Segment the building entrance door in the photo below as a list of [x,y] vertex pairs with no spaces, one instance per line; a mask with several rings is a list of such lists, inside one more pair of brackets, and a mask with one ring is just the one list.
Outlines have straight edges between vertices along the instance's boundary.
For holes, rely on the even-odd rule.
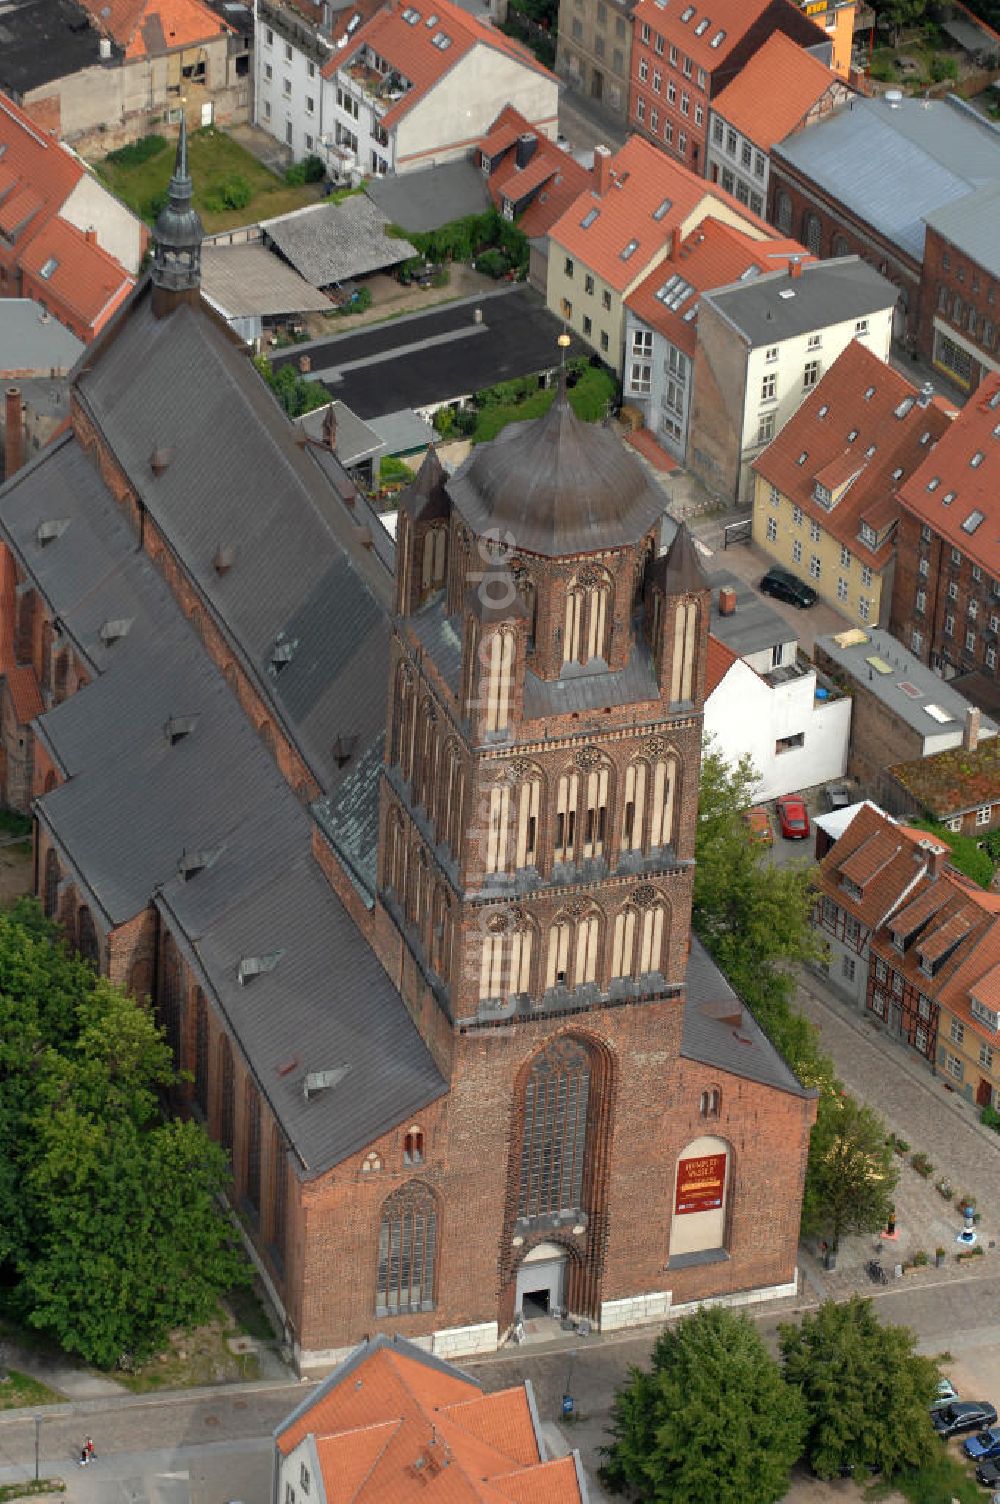
[[591,85],[591,93],[594,100],[601,101],[603,97],[603,75],[600,71],[595,69],[592,74]]
[[565,1298],[567,1254],[557,1244],[543,1243],[531,1250],[517,1272],[515,1309],[522,1313],[525,1320],[562,1313],[565,1309]]
[[991,1081],[986,1078],[980,1078],[979,1086],[977,1092],[976,1102],[980,1107],[988,1105],[992,1105],[993,1097],[993,1089]]
[[888,1021],[888,1027],[890,1032],[896,1036],[900,1036],[902,1032],[902,1010],[900,1004],[890,1001]]

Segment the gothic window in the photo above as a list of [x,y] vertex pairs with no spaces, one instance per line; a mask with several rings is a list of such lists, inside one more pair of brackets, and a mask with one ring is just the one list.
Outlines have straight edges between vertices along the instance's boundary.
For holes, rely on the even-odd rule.
[[424,539],[422,561],[422,590],[425,594],[442,586],[445,578],[446,539],[445,526],[441,525],[428,530]]
[[538,827],[541,796],[541,779],[533,770],[515,786],[516,824],[516,841],[515,864],[516,869],[536,865],[538,848]]
[[179,1067],[181,1043],[181,998],[182,986],[180,962],[173,942],[169,935],[164,939],[161,963],[160,985],[157,1010],[160,1024],[170,1047],[175,1066]]
[[503,731],[509,726],[510,704],[515,642],[512,633],[500,632],[492,635],[484,646],[484,701],[487,731]]
[[565,663],[576,662],[586,663],[595,658],[607,659],[609,627],[612,615],[610,608],[611,587],[608,578],[599,571],[589,566],[582,569],[567,588],[563,640],[563,658]]
[[56,702],[60,703],[66,697],[69,655],[64,651],[56,654],[55,665],[54,690]]
[[430,878],[427,855],[421,846],[417,851],[413,867],[414,877],[408,896],[408,916],[421,939],[428,912]]
[[424,1160],[424,1135],[421,1128],[414,1126],[409,1129],[404,1136],[403,1151],[403,1163],[409,1166],[422,1164]]
[[789,235],[791,231],[793,213],[791,199],[787,192],[780,190],[776,196],[776,221],[778,229],[785,235]]
[[516,582],[527,612],[528,628],[528,641],[530,646],[534,646],[536,629],[537,609],[537,595],[534,583],[526,573],[520,571],[516,576]]
[[832,255],[837,258],[846,256],[850,254],[850,248],[846,239],[841,235],[836,235],[833,240],[832,247]]
[[673,843],[677,774],[677,761],[673,755],[657,758],[652,768],[650,810],[650,844],[654,849]]
[[814,213],[807,211],[804,217],[803,226],[803,236],[804,242],[810,252],[815,256],[820,256],[822,230],[821,223],[818,216]]
[[583,835],[583,855],[585,859],[603,854],[606,829],[609,771],[606,765],[587,772],[586,779]]
[[431,919],[430,963],[433,969],[443,980],[447,980],[450,968],[451,934],[451,917],[450,902],[446,889],[439,883],[435,889]]
[[414,803],[424,806],[429,816],[433,817],[433,811],[437,772],[437,744],[435,711],[429,698],[425,698],[421,705],[416,738],[416,765],[414,781]]
[[444,757],[443,791],[442,798],[437,802],[439,814],[437,829],[438,838],[446,843],[454,856],[458,855],[461,844],[462,814],[462,761],[460,747],[453,741],[446,746]]
[[519,909],[492,914],[487,921],[483,937],[479,990],[479,999],[505,998],[509,995],[529,992],[534,933],[530,923]]
[[404,780],[409,781],[413,771],[413,745],[415,702],[415,694],[411,675],[404,664],[397,668],[395,687],[391,761],[398,766]]
[[591,1068],[589,1051],[575,1039],[559,1039],[551,1043],[534,1061],[523,1090],[523,1134],[521,1144],[518,1217],[526,1218],[576,1210],[582,1205],[584,1161]]
[[492,785],[489,791],[489,812],[487,832],[486,873],[494,873],[506,870],[507,860],[507,842],[510,814],[510,789],[507,783]]
[[600,931],[599,914],[592,909],[578,913],[571,911],[558,915],[549,930],[546,969],[546,988],[561,986],[572,988],[596,981]]
[[261,1177],[261,1115],[259,1094],[253,1083],[247,1081],[245,1091],[245,1111],[246,1117],[245,1140],[245,1179],[244,1192],[246,1201],[255,1216],[259,1218]]
[[285,1255],[287,1220],[287,1201],[288,1179],[287,1146],[279,1129],[275,1125],[272,1141],[273,1182],[272,1221],[272,1247],[279,1261],[283,1266]]
[[695,656],[697,641],[697,622],[698,608],[695,601],[681,601],[676,605],[674,621],[674,635],[670,702],[689,701],[693,698]]
[[576,818],[579,793],[579,775],[575,772],[568,772],[560,776],[557,787],[554,842],[554,857],[557,862],[570,861],[574,860],[576,836]]
[[623,850],[641,849],[643,841],[643,829],[648,765],[644,759],[639,759],[626,767],[623,790],[621,845]]
[[398,901],[402,900],[405,889],[406,862],[407,854],[402,816],[397,808],[391,808],[387,816],[386,827],[386,849],[384,878],[386,886],[392,890]]
[[93,919],[89,907],[83,905],[78,909],[77,924],[77,949],[82,959],[89,962],[98,970],[100,957],[99,941]]
[[51,686],[53,629],[50,623],[44,622],[42,633],[42,650],[41,681],[43,687],[47,689]]
[[623,787],[621,845],[622,851],[639,850],[646,851],[674,843],[677,806],[678,763],[675,753],[665,752],[651,757],[637,759],[626,768]]
[[234,1066],[231,1045],[227,1035],[221,1035],[219,1042],[219,1102],[219,1141],[224,1148],[231,1153],[233,1148],[235,1107],[234,1094]]
[[389,1197],[383,1205],[379,1234],[376,1315],[383,1315],[433,1310],[434,1302],[434,1278],[436,1253],[437,1211],[433,1193],[419,1182],[411,1182]]
[[30,588],[26,588],[20,598],[18,608],[18,638],[16,650],[17,659],[21,662],[30,663],[33,657],[33,632],[35,597],[34,591]]
[[208,1108],[208,1086],[209,1032],[207,1003],[203,993],[199,987],[195,994],[195,1097],[203,1115],[207,1116]]
[[44,875],[44,912],[47,918],[52,919],[56,917],[58,905],[58,890],[61,877],[59,862],[54,850],[50,847],[46,855]]
[[721,1095],[719,1088],[711,1088],[701,1093],[699,1110],[702,1117],[717,1117],[720,1111]]
[[643,885],[616,916],[613,936],[611,973],[613,977],[637,978],[652,973],[665,974],[666,968],[664,953],[667,930],[664,905],[659,900],[656,890],[651,885]]
[[382,1161],[380,1156],[372,1150],[365,1158],[361,1166],[361,1174],[366,1175],[377,1173],[382,1170]]

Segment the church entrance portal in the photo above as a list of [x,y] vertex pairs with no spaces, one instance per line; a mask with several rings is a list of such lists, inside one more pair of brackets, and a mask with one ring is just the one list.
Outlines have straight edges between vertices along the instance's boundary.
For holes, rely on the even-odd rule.
[[516,1309],[521,1312],[526,1320],[544,1316],[554,1316],[565,1311],[566,1271],[568,1256],[564,1250],[552,1243],[542,1243],[528,1253],[517,1272],[516,1289]]

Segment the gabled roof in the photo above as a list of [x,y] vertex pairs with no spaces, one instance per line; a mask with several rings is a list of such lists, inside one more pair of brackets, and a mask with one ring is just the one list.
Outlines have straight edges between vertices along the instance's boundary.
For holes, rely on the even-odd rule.
[[936,820],[945,820],[986,805],[1000,804],[1000,740],[993,737],[978,744],[974,751],[958,747],[892,766],[888,771]]
[[[837,904],[869,929],[874,929],[918,892],[918,884],[926,882],[928,860],[918,841],[873,804],[863,804],[844,832],[818,864],[814,881],[819,892],[834,898]],[[860,896],[844,888],[845,878],[861,890]],[[877,845],[879,860],[877,867],[873,859]]]
[[533,1399],[526,1383],[484,1396],[475,1380],[401,1339],[379,1337],[361,1345],[275,1433],[276,1450],[285,1457],[307,1436],[314,1437],[329,1504],[400,1504],[430,1496],[447,1504],[586,1504],[575,1456],[548,1462],[537,1430]]
[[706,663],[706,672],[705,695],[707,699],[722,682],[734,664],[741,661],[737,654],[713,635],[708,636],[708,647]]
[[899,495],[903,507],[994,577],[1000,579],[1000,375],[990,373],[944,433],[938,445],[902,484]]
[[[477,143],[477,150],[492,163],[486,186],[494,205],[501,209],[505,199],[513,205],[519,226],[529,238],[544,235],[592,181],[592,174],[567,151],[538,131],[512,105],[507,105],[496,118],[488,134]],[[532,137],[535,143],[531,157],[523,168],[517,167],[517,140],[524,135]]]
[[54,137],[46,134],[6,96],[0,95],[0,230],[13,247],[12,253],[0,246],[0,261],[10,263],[30,240],[56,215],[84,174],[83,165],[67,152]]
[[837,74],[781,32],[774,32],[713,101],[711,108],[764,152],[798,127],[815,104],[832,88],[844,86]]
[[[949,419],[935,403],[921,404],[914,386],[855,339],[844,350],[768,448],[754,462],[754,470],[866,563],[881,569],[891,553],[891,534],[872,547],[861,541],[861,526],[865,522],[881,535],[899,512],[891,505],[896,488],[917,471],[925,455],[948,429]],[[825,485],[835,499],[837,486],[849,482],[846,491],[829,507],[816,500],[816,484]]]
[[804,261],[815,260],[798,242],[787,238],[756,239],[710,214],[680,244],[676,254],[658,265],[626,298],[626,306],[693,359],[696,344],[697,316],[701,293],[780,268],[784,257],[797,257]]
[[664,252],[679,229],[689,234],[721,204],[738,217],[748,235],[769,241],[775,232],[717,185],[709,184],[640,136],[632,135],[608,163],[608,190],[601,196],[593,186],[581,194],[550,230],[552,240],[620,292],[641,278],[644,272]]
[[[699,66],[710,72],[718,68],[770,4],[770,0],[694,0],[689,4],[674,0],[664,5],[654,0],[639,0],[633,13],[635,26],[645,23],[683,50]],[[824,33],[817,28],[816,45],[824,41]]]
[[21,268],[51,290],[52,300],[57,301],[94,335],[101,330],[135,285],[135,279],[93,239],[59,216],[51,219],[31,241],[20,258]]
[[416,103],[425,98],[445,75],[477,46],[485,46],[555,82],[554,77],[524,45],[459,8],[449,0],[437,0],[433,3],[403,4],[390,0],[354,32],[350,44],[329,60],[320,71],[327,80],[351,63],[367,46],[411,85],[381,118],[382,127],[389,131]]
[[194,46],[230,32],[233,28],[201,0],[81,0],[99,30],[113,39],[123,50],[127,59],[160,55],[179,48]]

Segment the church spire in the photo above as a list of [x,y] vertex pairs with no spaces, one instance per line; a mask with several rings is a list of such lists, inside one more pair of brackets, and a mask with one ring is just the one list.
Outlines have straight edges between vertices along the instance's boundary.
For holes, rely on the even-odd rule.
[[178,138],[174,170],[169,184],[167,201],[159,213],[154,230],[154,255],[152,273],[154,313],[162,318],[182,302],[196,302],[199,296],[201,247],[204,232],[200,218],[193,206],[192,182],[188,167],[186,122],[182,114]]

